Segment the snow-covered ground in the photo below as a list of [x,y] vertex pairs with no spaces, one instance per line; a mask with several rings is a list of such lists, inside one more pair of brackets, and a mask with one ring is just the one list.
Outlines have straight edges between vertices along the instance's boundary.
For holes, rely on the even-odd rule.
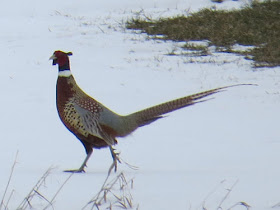
[[[5,200],[13,193],[7,209],[15,209],[49,167],[54,167],[39,192],[46,198],[50,200],[69,175],[62,170],[79,167],[85,157],[83,146],[60,122],[55,108],[55,88],[57,73],[57,66],[52,66],[48,59],[55,50],[72,51],[71,63],[72,71],[79,85],[89,94],[119,114],[127,114],[175,98],[221,86],[242,83],[253,83],[259,86],[238,86],[217,94],[213,100],[174,112],[167,117],[137,131],[130,136],[120,140],[117,148],[124,160],[133,165],[138,166],[139,170],[132,170],[124,164],[119,165],[119,172],[123,172],[128,180],[133,178],[134,187],[130,191],[133,198],[134,207],[141,209],[217,209],[222,202],[221,209],[245,209],[243,205],[233,206],[240,202],[245,202],[257,210],[270,209],[280,201],[280,171],[278,162],[280,158],[280,131],[279,127],[280,115],[280,68],[270,68],[254,69],[251,62],[238,55],[215,53],[202,59],[165,55],[174,50],[180,50],[181,43],[165,42],[147,39],[147,35],[125,30],[124,23],[127,19],[141,15],[156,17],[187,13],[205,7],[239,8],[247,2],[229,0],[217,5],[208,0],[147,0],[135,1],[127,0],[113,1],[75,0],[61,1],[11,0],[0,3],[0,58],[1,114],[0,183],[0,200],[4,192],[17,151],[17,161]],[[106,177],[111,161],[109,149],[94,150],[85,174],[74,174],[62,189],[49,209],[81,209],[98,192]],[[31,202],[34,209],[43,209],[48,203],[42,198]]]

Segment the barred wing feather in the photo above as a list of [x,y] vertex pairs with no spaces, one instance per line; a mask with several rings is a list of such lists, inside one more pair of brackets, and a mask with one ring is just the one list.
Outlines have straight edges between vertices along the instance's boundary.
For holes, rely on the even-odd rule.
[[109,135],[107,135],[107,133],[103,131],[102,126],[99,122],[99,114],[97,113],[93,113],[77,105],[74,105],[74,107],[76,111],[80,117],[82,123],[86,131],[87,132],[91,135],[92,135],[104,140],[108,145],[114,145],[115,143],[115,139]]

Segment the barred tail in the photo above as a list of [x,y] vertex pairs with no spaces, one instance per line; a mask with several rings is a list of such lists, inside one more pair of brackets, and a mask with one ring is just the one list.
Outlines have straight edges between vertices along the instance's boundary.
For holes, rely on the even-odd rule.
[[151,123],[163,117],[162,115],[176,110],[202,102],[209,100],[210,99],[202,99],[206,97],[225,90],[226,88],[243,85],[252,85],[250,84],[238,84],[236,85],[226,86],[209,90],[177,99],[160,104],[140,111],[131,114],[131,115],[128,116],[134,119],[135,119],[138,126],[139,127],[150,124]]

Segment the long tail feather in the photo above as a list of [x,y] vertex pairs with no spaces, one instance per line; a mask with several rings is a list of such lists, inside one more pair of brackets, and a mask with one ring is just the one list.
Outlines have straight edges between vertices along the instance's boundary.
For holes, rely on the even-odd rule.
[[146,109],[133,113],[129,116],[135,119],[138,125],[138,127],[146,125],[151,123],[163,117],[162,115],[176,110],[202,102],[209,100],[210,99],[202,99],[204,98],[222,91],[225,91],[225,89],[232,87],[244,85],[254,85],[252,84],[239,84],[235,85],[231,85],[213,89],[195,94],[184,97],[166,102]]

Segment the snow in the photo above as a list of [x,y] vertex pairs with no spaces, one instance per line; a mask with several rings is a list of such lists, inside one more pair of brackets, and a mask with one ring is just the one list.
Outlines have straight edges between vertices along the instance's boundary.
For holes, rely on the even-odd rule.
[[[231,9],[246,5],[246,1],[226,1],[221,4],[214,4],[209,0],[113,1],[68,0],[62,1],[9,0],[1,3],[0,12],[0,52],[2,69],[0,73],[1,101],[1,137],[0,158],[2,170],[0,177],[0,198],[2,198],[17,151],[18,155],[12,178],[5,199],[13,192],[7,209],[16,209],[49,167],[54,167],[39,191],[44,197],[50,200],[69,175],[62,170],[79,167],[85,157],[83,146],[63,125],[58,118],[55,103],[55,87],[57,75],[57,66],[52,66],[48,59],[55,50],[72,51],[71,62],[72,71],[78,83],[83,90],[119,114],[127,114],[172,99],[194,93],[226,85],[245,83],[259,84],[256,86],[240,86],[231,88],[215,95],[214,99],[171,113],[165,118],[138,130],[128,137],[120,139],[116,149],[121,152],[121,158],[140,169],[132,170],[125,164],[119,164],[119,172],[123,172],[128,180],[133,179],[134,187],[130,189],[135,209],[139,204],[139,209],[217,209],[223,199],[222,209],[247,209],[241,205],[233,206],[240,202],[245,202],[257,210],[270,209],[280,201],[279,193],[280,185],[279,181],[280,171],[278,165],[280,144],[279,113],[280,98],[279,94],[280,80],[279,67],[271,68],[253,69],[252,62],[237,55],[216,53],[198,58],[182,56],[167,56],[173,50],[180,51],[181,43],[146,39],[147,35],[125,29],[124,24],[127,19],[141,15],[154,17],[169,16],[196,11],[201,8],[212,7]],[[74,174],[64,186],[49,209],[81,209],[101,188],[112,160],[108,149],[94,150],[85,174]],[[42,209],[49,204],[39,196],[31,203],[34,209]]]

